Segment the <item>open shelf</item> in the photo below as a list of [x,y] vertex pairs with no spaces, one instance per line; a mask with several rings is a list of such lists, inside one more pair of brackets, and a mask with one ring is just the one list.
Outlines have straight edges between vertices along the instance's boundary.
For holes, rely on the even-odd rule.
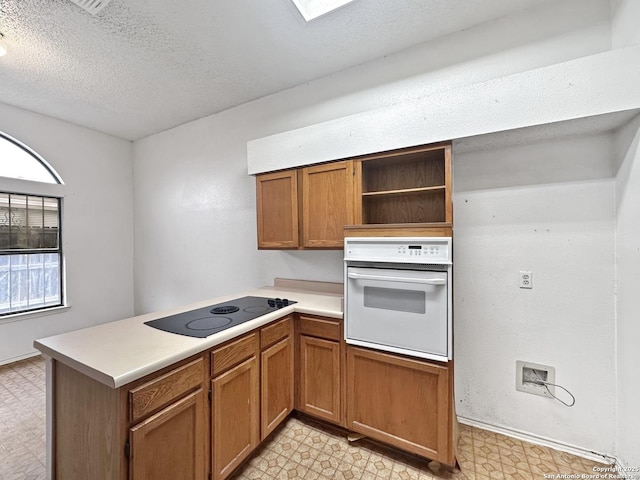
[[412,194],[417,193],[417,194],[432,191],[440,190],[444,190],[446,188],[443,184],[442,186],[427,187],[404,189],[382,191],[368,192],[363,192],[362,197],[375,196],[404,195]]
[[440,189],[418,193],[382,195],[363,197],[363,224],[411,223],[429,223],[445,221],[445,206],[444,191]]
[[451,223],[451,193],[450,144],[439,144],[381,153],[360,159],[361,182],[359,196],[361,211],[360,220],[363,225],[374,224],[403,224],[407,225],[429,223]]

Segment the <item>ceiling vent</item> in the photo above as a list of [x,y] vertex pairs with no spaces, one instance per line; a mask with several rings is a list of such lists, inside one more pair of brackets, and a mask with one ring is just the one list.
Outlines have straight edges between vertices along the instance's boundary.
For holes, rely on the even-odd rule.
[[79,6],[88,12],[92,15],[94,15],[101,11],[105,6],[109,4],[111,0],[69,0],[73,3]]

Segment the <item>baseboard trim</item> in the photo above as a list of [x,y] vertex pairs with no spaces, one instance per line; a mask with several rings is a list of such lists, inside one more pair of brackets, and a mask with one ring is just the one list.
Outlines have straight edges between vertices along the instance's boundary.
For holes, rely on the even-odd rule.
[[638,478],[637,470],[629,468],[630,467],[618,459],[616,459],[615,466],[616,470],[615,474],[620,476],[615,478],[621,478],[627,480],[633,480]]
[[0,360],[0,366],[7,364],[12,363],[29,358],[37,356],[41,354],[39,351],[33,351],[35,352],[30,352],[26,354],[15,357]]
[[466,417],[458,416],[459,422],[463,424],[497,433],[531,443],[547,447],[587,459],[609,465],[614,464],[623,471],[619,462],[614,456],[588,450],[544,437],[515,429],[494,425]]

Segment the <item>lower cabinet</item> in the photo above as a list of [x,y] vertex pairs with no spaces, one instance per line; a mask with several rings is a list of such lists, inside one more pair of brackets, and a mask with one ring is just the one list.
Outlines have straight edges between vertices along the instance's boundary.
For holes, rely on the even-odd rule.
[[129,458],[129,480],[139,480],[153,478],[170,478],[178,480],[204,480],[208,471],[205,460],[205,445],[202,441],[206,433],[204,379],[203,375],[205,370],[204,359],[200,357],[168,372],[151,379],[140,385],[128,390],[128,395],[130,428],[127,447]]
[[259,423],[260,419],[258,335],[254,332],[212,351],[211,412],[211,438],[212,476],[213,480],[222,480],[232,473],[255,448],[259,442]]
[[203,414],[205,398],[203,389],[200,388],[151,417],[130,429],[130,480],[169,478],[173,480],[202,480],[206,479],[204,447],[202,440],[205,436],[205,419]]
[[294,353],[293,330],[293,320],[291,316],[266,327],[261,330],[261,416],[261,439],[265,439],[293,410],[294,398]]
[[222,480],[229,476],[254,450],[262,440],[281,423],[293,409],[294,387],[293,316],[288,316],[269,325],[215,348],[211,355],[211,440],[212,480]]
[[455,465],[454,449],[453,366],[346,345],[343,339],[342,320],[297,313],[296,322],[291,315],[119,388],[113,389],[57,361],[53,361],[53,480],[88,478],[100,480],[137,480],[160,479],[183,480],[225,480],[289,414],[295,406],[297,410],[407,451],[449,465]]
[[299,394],[297,409],[312,416],[344,426],[342,410],[343,404],[343,359],[342,323],[340,320],[306,315],[300,315],[298,344]]
[[452,371],[450,365],[426,361],[350,346],[347,351],[347,428],[410,452],[450,465],[455,465],[453,441]]

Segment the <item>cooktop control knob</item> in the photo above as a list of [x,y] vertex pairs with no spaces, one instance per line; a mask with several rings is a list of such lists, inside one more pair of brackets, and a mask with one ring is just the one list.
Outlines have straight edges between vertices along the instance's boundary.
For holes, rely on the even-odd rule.
[[289,300],[285,298],[283,299],[282,300],[283,306],[288,306],[289,304]]
[[268,300],[268,305],[271,307],[275,307],[275,301],[272,299],[268,299],[267,302]]

